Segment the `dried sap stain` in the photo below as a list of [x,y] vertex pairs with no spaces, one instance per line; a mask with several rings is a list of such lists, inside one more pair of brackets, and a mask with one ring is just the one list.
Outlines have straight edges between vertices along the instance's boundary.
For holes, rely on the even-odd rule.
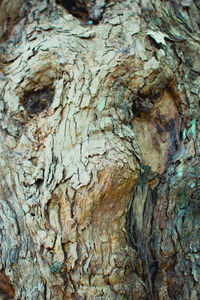
[[54,89],[52,88],[44,88],[44,89],[36,91],[29,92],[25,94],[21,102],[24,107],[31,117],[38,114],[44,110],[48,108],[49,108],[53,101],[54,95]]

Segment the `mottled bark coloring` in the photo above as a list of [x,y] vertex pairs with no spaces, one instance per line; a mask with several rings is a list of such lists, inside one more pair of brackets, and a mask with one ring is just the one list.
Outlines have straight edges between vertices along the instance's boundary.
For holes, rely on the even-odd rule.
[[199,109],[200,58],[199,45],[199,1],[153,1],[145,0],[131,1],[127,0],[119,1],[90,0],[64,1],[46,0],[40,1],[2,0],[0,7],[0,172],[0,298],[50,300],[69,299],[127,299],[131,300],[148,299],[161,300],[172,299],[200,300],[200,272],[199,173],[200,140]]

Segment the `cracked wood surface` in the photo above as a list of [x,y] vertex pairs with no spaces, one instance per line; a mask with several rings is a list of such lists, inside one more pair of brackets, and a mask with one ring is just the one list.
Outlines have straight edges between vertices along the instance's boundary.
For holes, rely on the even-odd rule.
[[[175,299],[199,299],[199,267],[198,174],[199,162],[198,87],[200,67],[197,61],[199,37],[197,31],[196,12],[199,8],[195,1],[183,1],[163,4],[158,0],[152,5],[150,1],[86,1],[88,19],[98,19],[98,25],[94,25],[81,17],[77,18],[55,1],[17,1],[12,10],[5,0],[0,5],[2,27],[0,34],[2,40],[0,62],[0,128],[1,132],[0,141],[0,264],[2,271],[0,279],[1,296],[19,299]],[[75,1],[79,11],[84,1]]]

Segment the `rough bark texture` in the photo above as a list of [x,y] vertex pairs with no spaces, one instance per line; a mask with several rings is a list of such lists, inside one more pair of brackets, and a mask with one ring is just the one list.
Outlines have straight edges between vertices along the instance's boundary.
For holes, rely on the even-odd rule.
[[197,1],[152,1],[148,0],[128,1],[82,1],[13,1],[2,0],[0,4],[1,39],[0,54],[0,226],[0,289],[2,299],[178,299],[200,300],[200,227],[199,162],[200,150],[199,99],[200,53],[199,20],[200,6]]

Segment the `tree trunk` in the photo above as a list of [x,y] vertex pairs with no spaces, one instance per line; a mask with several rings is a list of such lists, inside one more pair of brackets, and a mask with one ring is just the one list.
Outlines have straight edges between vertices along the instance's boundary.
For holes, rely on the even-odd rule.
[[200,298],[200,282],[199,163],[200,150],[199,100],[200,53],[199,48],[199,17],[200,7],[197,1],[99,1],[47,1],[13,1],[2,0],[0,4],[1,39],[0,56],[0,144],[0,290],[2,299],[187,299],[196,300]]

